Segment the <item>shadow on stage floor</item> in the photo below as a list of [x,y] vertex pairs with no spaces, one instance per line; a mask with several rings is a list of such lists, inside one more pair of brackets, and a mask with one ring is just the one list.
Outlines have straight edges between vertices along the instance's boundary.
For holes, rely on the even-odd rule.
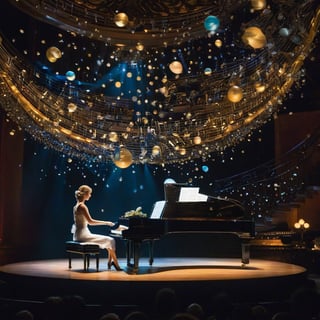
[[28,261],[8,264],[0,267],[1,293],[3,298],[42,300],[52,295],[61,295],[78,294],[84,297],[87,303],[108,304],[112,305],[123,304],[151,304],[157,290],[164,287],[174,288],[181,299],[192,301],[200,301],[205,302],[217,293],[223,291],[229,294],[234,301],[264,301],[285,299],[296,288],[307,282],[306,269],[300,266],[275,261],[261,260],[251,260],[249,265],[242,267],[238,259],[190,258],[160,258],[150,267],[147,260],[141,258],[139,272],[135,274],[125,266],[125,261],[120,259],[120,263],[123,267],[123,271],[107,270],[107,260],[101,259],[99,271],[96,271],[93,260],[87,273],[83,271],[83,261],[79,259],[72,259],[72,269],[68,269],[68,264],[66,259]]

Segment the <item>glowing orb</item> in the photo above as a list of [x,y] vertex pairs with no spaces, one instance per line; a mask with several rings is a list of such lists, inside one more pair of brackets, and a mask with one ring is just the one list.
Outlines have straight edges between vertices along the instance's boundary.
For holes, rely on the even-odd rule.
[[138,51],[143,51],[144,49],[144,45],[141,43],[137,43],[136,48]]
[[181,74],[183,71],[183,67],[181,63],[182,62],[176,61],[174,61],[170,63],[169,68],[170,69],[172,73],[177,74]]
[[53,63],[57,61],[57,60],[61,58],[62,54],[60,50],[61,49],[57,49],[59,48],[53,46],[53,47],[48,48],[46,52],[46,56],[48,60],[48,61]]
[[263,10],[266,6],[266,0],[251,0],[251,5],[254,10]]
[[202,141],[200,136],[195,136],[193,140],[194,144],[197,145],[201,144],[201,140]]
[[279,30],[279,34],[284,37],[286,37],[290,35],[290,30],[287,28],[282,28]]
[[214,32],[218,29],[220,24],[220,20],[215,16],[210,15],[205,19],[204,24],[204,26],[206,30],[210,32]]
[[264,93],[266,86],[262,83],[258,82],[254,85],[256,92],[262,93],[263,91]]
[[119,81],[115,82],[115,86],[116,88],[120,88],[121,87],[121,83],[122,82]]
[[179,151],[180,155],[183,155],[181,156],[186,155],[187,152],[185,148],[179,148]]
[[204,73],[206,75],[211,75],[212,73],[212,69],[210,67],[206,67],[208,68],[205,68]]
[[161,150],[159,146],[157,145],[155,145],[152,149],[152,155],[155,156],[159,155]]
[[119,27],[124,27],[128,24],[129,20],[128,16],[124,13],[119,13],[115,15],[114,20],[115,24]]
[[204,172],[208,172],[209,170],[208,166],[204,165],[202,167],[202,171]]
[[118,134],[115,132],[110,132],[109,135],[109,140],[112,142],[117,142],[118,140]]
[[228,90],[227,97],[230,102],[236,103],[242,100],[243,96],[243,92],[241,88],[235,85]]
[[71,113],[75,112],[77,109],[77,105],[73,103],[69,103],[68,106],[68,111]]
[[255,49],[260,49],[264,47],[266,45],[267,41],[265,36],[261,29],[257,27],[248,27],[244,32],[242,36],[242,40],[245,44],[250,46]]
[[167,178],[166,180],[165,178],[164,184],[174,184],[177,182],[175,180],[171,178]]
[[127,149],[123,147],[121,147],[115,154],[114,161],[113,161],[116,166],[122,169],[128,168],[132,163],[133,161],[131,152]]
[[72,71],[67,71],[65,75],[66,75],[67,80],[71,81],[75,80],[76,76],[74,72]]
[[214,43],[216,47],[220,48],[221,47],[223,43],[222,44],[222,40],[218,39],[214,41],[216,42]]

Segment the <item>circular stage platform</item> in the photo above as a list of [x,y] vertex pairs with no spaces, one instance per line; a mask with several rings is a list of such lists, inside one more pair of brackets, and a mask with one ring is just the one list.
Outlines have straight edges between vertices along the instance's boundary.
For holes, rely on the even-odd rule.
[[[284,299],[296,288],[307,282],[306,269],[300,266],[276,261],[258,260],[252,259],[249,265],[242,267],[239,259],[191,258],[159,258],[150,268],[147,259],[141,258],[139,272],[134,275],[126,266],[122,271],[108,270],[106,259],[101,259],[99,272],[95,271],[95,260],[92,261],[88,272],[83,272],[83,259],[72,259],[72,269],[68,269],[68,259],[30,261],[14,263],[0,266],[0,278],[2,282],[2,296],[15,299],[29,299],[42,301],[47,297],[53,295],[59,295],[78,294],[84,297],[87,303],[103,304],[107,303],[111,305],[123,304],[151,304],[158,289],[165,287],[173,288],[181,299],[185,299],[189,301],[206,301],[219,292],[223,291],[229,294],[234,301],[272,301]],[[125,266],[125,259],[120,259],[120,265]]]

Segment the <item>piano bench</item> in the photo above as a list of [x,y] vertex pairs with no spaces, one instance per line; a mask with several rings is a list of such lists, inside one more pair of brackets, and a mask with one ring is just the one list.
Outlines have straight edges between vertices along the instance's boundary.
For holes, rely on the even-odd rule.
[[99,268],[99,259],[100,249],[99,245],[93,243],[85,242],[70,241],[66,241],[65,246],[66,244],[66,250],[68,254],[69,269],[73,268],[72,267],[71,262],[72,258],[72,254],[81,254],[83,257],[83,262],[84,270],[86,273],[89,269],[90,263],[90,256],[93,255],[96,257],[96,269],[98,272]]

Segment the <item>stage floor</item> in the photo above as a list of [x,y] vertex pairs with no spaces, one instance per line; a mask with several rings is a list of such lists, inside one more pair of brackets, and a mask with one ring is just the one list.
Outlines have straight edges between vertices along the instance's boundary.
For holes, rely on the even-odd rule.
[[188,258],[159,258],[153,266],[149,266],[147,259],[142,258],[140,261],[140,266],[139,270],[136,274],[126,267],[124,260],[119,260],[120,264],[123,269],[122,271],[108,270],[106,259],[101,259],[99,265],[99,272],[95,268],[95,261],[93,258],[90,263],[90,268],[88,272],[83,271],[83,259],[72,259],[72,269],[68,268],[67,260],[45,260],[21,262],[0,266],[0,272],[19,275],[38,277],[84,280],[109,281],[188,281],[211,280],[228,280],[253,279],[289,276],[298,275],[305,272],[305,268],[295,265],[276,261],[258,260],[252,260],[250,264],[242,267],[239,259]]
[[142,301],[150,303],[156,291],[162,287],[172,287],[182,296],[192,299],[202,299],[222,290],[228,292],[236,299],[253,299],[266,300],[282,298],[306,280],[306,269],[301,266],[275,261],[252,259],[248,265],[242,268],[240,259],[192,258],[157,258],[153,266],[149,266],[146,258],[141,259],[138,273],[133,273],[127,267],[124,259],[119,260],[123,271],[107,270],[107,259],[100,259],[100,271],[95,271],[95,259],[90,260],[90,268],[88,272],[83,272],[83,259],[73,258],[72,263],[72,269],[68,269],[68,259],[28,261],[14,263],[0,266],[0,278],[6,285],[6,293],[16,298],[27,299],[36,299],[40,300],[47,296],[75,293],[84,296],[87,301],[102,303],[106,300],[114,304],[121,303],[138,303]]

